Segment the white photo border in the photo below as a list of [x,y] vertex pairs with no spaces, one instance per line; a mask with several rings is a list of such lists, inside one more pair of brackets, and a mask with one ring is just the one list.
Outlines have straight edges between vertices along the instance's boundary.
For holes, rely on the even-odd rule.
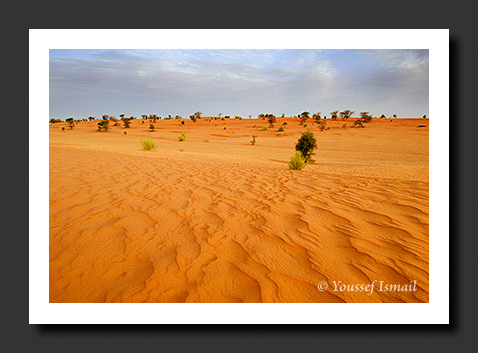
[[[198,29],[194,30],[128,30],[30,29],[29,34],[29,171],[29,324],[285,324],[449,324],[449,79],[449,29],[394,29],[302,30],[297,29],[241,30]],[[47,119],[49,115],[49,49],[280,49],[429,49],[430,78],[429,85],[429,106],[430,214],[429,303],[333,304],[322,303],[302,304],[224,304],[175,304],[169,303],[147,304],[85,304],[49,303],[49,133]]]

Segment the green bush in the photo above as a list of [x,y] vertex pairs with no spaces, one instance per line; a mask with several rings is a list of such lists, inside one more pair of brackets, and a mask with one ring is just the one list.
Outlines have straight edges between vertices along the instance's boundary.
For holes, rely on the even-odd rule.
[[312,131],[308,130],[302,133],[302,135],[296,145],[296,150],[301,152],[303,157],[304,157],[306,163],[313,162],[315,161],[311,158],[313,154],[314,155],[313,151],[317,148],[317,142],[314,135]]
[[289,169],[294,170],[301,170],[306,167],[307,164],[301,152],[300,151],[296,151],[296,152],[290,159],[289,164],[288,162]]
[[157,146],[155,141],[151,139],[147,138],[140,138],[140,142],[144,150],[155,150]]
[[186,134],[184,132],[180,132],[182,133],[178,136],[178,141],[185,141],[186,137]]
[[261,131],[266,131],[269,129],[267,128],[269,127],[265,126],[261,128]]
[[286,131],[285,130],[285,129],[284,125],[281,125],[278,130],[280,132]]
[[98,131],[108,131],[110,129],[109,122],[108,120],[103,120],[99,122],[98,123]]
[[361,119],[357,119],[353,124],[352,128],[353,127],[359,126],[363,128],[364,127]]
[[307,127],[308,124],[306,123],[302,125],[305,127]]

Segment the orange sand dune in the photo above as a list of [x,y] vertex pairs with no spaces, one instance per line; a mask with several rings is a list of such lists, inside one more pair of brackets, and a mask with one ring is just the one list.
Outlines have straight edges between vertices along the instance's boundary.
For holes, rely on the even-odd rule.
[[[64,123],[50,124],[50,302],[408,302],[428,302],[429,245],[428,158],[428,120],[375,119],[364,128],[350,128],[352,121],[327,121],[328,130],[321,133],[311,118],[307,128],[301,127],[297,119],[278,119],[273,129],[259,131],[268,124],[265,120],[233,119],[207,121],[203,118],[194,123],[187,119],[182,126],[177,120],[157,121],[154,132],[148,132],[149,122],[133,121],[129,130],[117,125],[108,132],[96,132],[97,121],[79,123],[70,131]],[[319,146],[314,157],[316,161],[301,171],[288,170],[287,163],[301,134],[306,129],[314,130]],[[143,151],[139,141],[142,136],[154,139],[158,146],[157,151]],[[285,132],[276,132],[283,120],[288,122]],[[180,132],[186,132],[186,142],[176,141]],[[257,135],[256,145],[250,145],[251,135]],[[372,292],[363,290],[367,284]]]

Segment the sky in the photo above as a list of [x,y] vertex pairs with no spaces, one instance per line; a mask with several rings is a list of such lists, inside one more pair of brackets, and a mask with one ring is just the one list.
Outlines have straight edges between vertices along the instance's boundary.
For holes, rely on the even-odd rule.
[[162,117],[179,115],[186,118],[198,111],[204,116],[230,115],[228,116],[256,117],[260,114],[270,114],[290,116],[298,115],[304,111],[330,116],[331,111],[354,110],[357,117],[363,110],[374,116],[422,117],[429,114],[429,50],[314,50],[310,49],[298,50],[279,49],[273,50],[178,50],[126,50],[50,49],[49,67],[50,93],[49,112],[50,118],[64,119],[71,117],[78,119],[94,116],[98,118],[105,114],[116,116],[123,114],[128,117],[155,114]]

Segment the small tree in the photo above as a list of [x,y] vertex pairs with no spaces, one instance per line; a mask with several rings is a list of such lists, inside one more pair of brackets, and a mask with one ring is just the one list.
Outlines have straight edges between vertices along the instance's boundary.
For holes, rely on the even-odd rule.
[[321,121],[317,121],[318,126],[321,132],[323,132],[325,129],[326,125],[326,121],[324,120],[319,120]]
[[342,111],[344,112],[340,112],[340,114],[343,120],[346,120],[350,118],[355,112],[356,111],[346,110]]
[[426,115],[422,115],[424,116],[421,118],[426,119]]
[[305,111],[300,114],[300,125],[302,125],[306,122],[309,117],[310,113],[307,111]]
[[91,116],[90,117],[89,115],[88,120],[91,121],[95,120],[95,117]]
[[357,119],[353,124],[352,128],[353,127],[354,127],[358,126],[364,128],[363,123],[362,125],[362,121],[361,119]]
[[249,142],[253,145],[255,145],[256,141],[256,137],[258,137],[256,135],[252,135],[252,140]]
[[202,112],[197,111],[197,112],[190,116],[190,119],[194,122],[196,122],[196,120],[201,118],[201,116]]
[[314,113],[312,117],[312,118],[316,120],[316,122],[317,122],[321,120],[321,112],[317,112],[319,113]]
[[274,126],[275,121],[276,123],[276,119],[275,115],[271,114],[267,114],[266,116],[268,119],[270,129],[271,128],[275,127]]
[[155,128],[154,124],[150,124],[149,127],[150,132],[153,132]]
[[369,115],[369,112],[361,112],[360,114],[361,116],[361,120],[362,118],[363,122],[367,123],[371,121],[372,117],[373,116]]
[[397,115],[395,114],[394,113],[393,118],[397,118]]
[[74,123],[74,119],[72,118],[67,118],[65,121],[68,123],[67,128],[68,126],[71,130],[73,128],[75,124]]
[[125,128],[129,128],[130,126],[130,119],[126,118],[123,117],[122,119],[124,127]]
[[337,115],[339,111],[338,110],[336,111],[332,111],[331,114],[331,119],[333,120],[337,120]]
[[313,162],[315,161],[310,157],[316,153],[312,152],[317,148],[317,142],[314,135],[312,131],[308,130],[304,132],[303,132],[301,137],[299,139],[295,147],[297,151],[301,152],[304,158],[306,163]]
[[110,129],[109,122],[108,120],[103,120],[99,122],[98,123],[98,131],[105,131],[105,132],[109,130]]

